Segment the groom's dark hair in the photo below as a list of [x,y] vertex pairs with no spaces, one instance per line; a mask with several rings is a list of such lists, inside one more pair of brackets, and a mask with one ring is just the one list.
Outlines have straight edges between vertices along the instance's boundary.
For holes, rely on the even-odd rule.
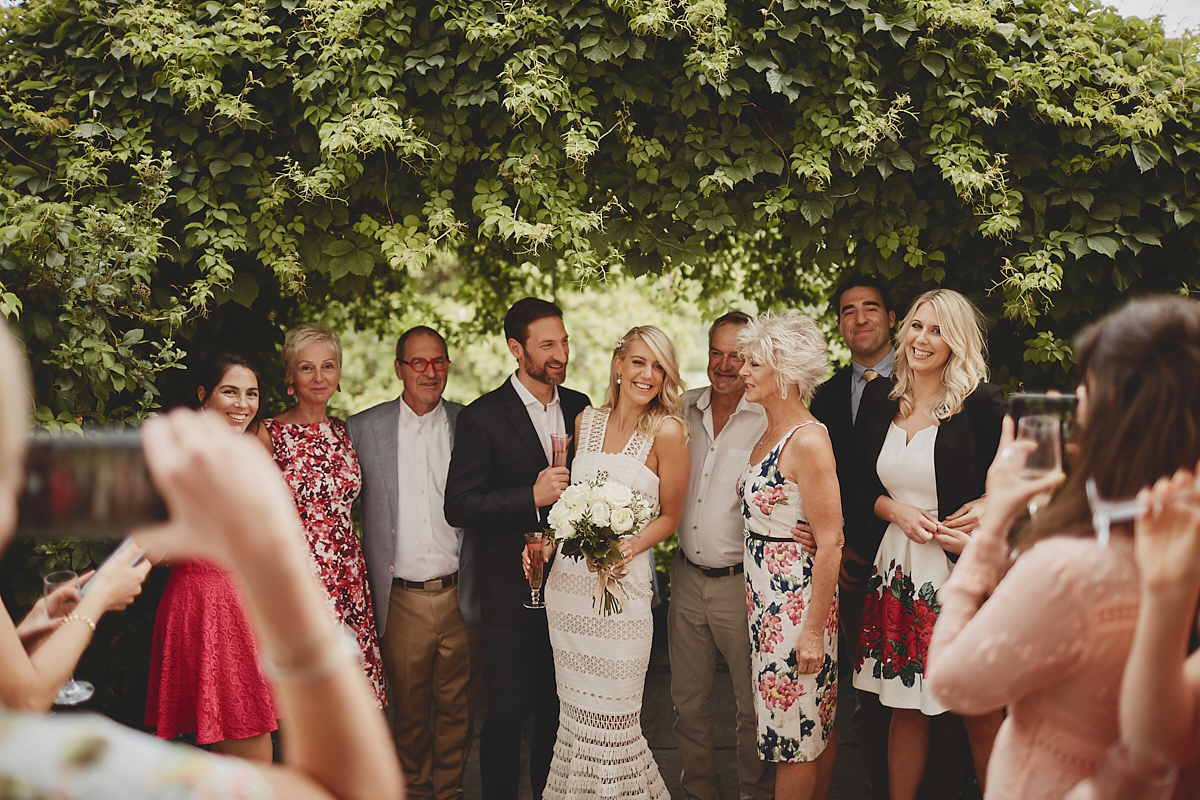
[[516,339],[523,347],[527,339],[529,326],[535,321],[542,318],[553,316],[562,318],[563,314],[562,310],[555,303],[532,297],[526,297],[514,303],[506,314],[504,321],[504,331],[506,339]]

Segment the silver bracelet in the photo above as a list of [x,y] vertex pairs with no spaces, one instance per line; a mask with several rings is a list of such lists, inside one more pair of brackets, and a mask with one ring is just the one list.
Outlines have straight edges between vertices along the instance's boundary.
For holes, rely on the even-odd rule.
[[273,682],[286,683],[311,683],[331,675],[347,661],[362,663],[362,654],[356,638],[345,626],[339,626],[331,646],[327,644],[321,647],[317,657],[297,665],[279,666],[260,653],[260,665],[264,674]]

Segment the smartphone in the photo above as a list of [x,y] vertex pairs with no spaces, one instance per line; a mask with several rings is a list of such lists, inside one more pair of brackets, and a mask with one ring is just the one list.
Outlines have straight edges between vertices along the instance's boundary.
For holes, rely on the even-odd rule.
[[1077,407],[1077,396],[1073,394],[1053,394],[1019,393],[1009,397],[1009,414],[1015,422],[1023,416],[1036,415],[1046,415],[1056,417],[1062,421],[1065,433],[1074,421]]
[[[127,559],[129,567],[135,567],[143,561],[145,556],[144,551],[140,550],[137,544],[132,537],[126,537],[109,555],[100,566],[101,567],[111,560]],[[78,589],[81,597],[87,594],[92,582],[90,578]],[[139,552],[130,560],[129,554],[135,550]]]
[[166,507],[152,483],[145,463],[139,431],[133,429],[70,433],[35,431],[30,436],[26,462],[25,482],[18,501],[18,535],[42,538],[78,537],[91,539],[120,538],[134,527],[166,520]]

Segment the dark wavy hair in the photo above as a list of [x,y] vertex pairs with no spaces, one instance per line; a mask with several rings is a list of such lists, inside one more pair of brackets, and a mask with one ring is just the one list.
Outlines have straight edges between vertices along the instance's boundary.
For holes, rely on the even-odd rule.
[[1131,498],[1144,487],[1182,467],[1194,468],[1200,456],[1200,303],[1178,296],[1156,296],[1132,301],[1083,332],[1075,342],[1079,368],[1087,394],[1087,418],[1074,435],[1079,447],[1067,480],[1053,503],[1033,521],[1030,540],[1057,533],[1092,535],[1091,518],[1085,495],[1085,479],[1093,477],[1102,496],[1113,499]]
[[[203,389],[206,398],[211,397],[224,376],[232,367],[241,366],[251,371],[254,375],[259,384],[260,400],[259,410],[250,422],[248,430],[252,429],[257,422],[263,410],[262,395],[262,376],[260,370],[249,358],[236,353],[225,351],[216,354],[204,360],[197,371],[197,389]],[[197,408],[202,406],[197,394],[195,402]]]

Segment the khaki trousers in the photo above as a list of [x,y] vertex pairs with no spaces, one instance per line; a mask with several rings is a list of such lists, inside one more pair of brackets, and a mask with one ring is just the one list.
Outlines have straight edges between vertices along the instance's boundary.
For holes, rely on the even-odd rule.
[[392,689],[393,729],[396,750],[408,781],[408,798],[448,800],[461,796],[464,769],[470,749],[474,709],[481,675],[482,651],[478,627],[465,624],[460,612],[457,585],[431,592],[393,584],[390,594],[387,623],[382,642],[384,666]]
[[709,578],[677,554],[670,569],[671,591],[668,614],[668,639],[672,676],[672,697],[676,713],[674,732],[682,764],[682,784],[687,797],[702,800],[718,798],[711,705],[712,689],[718,651],[728,665],[736,702],[737,764],[742,800],[770,800],[774,794],[774,770],[758,756],[745,579],[743,574]]

